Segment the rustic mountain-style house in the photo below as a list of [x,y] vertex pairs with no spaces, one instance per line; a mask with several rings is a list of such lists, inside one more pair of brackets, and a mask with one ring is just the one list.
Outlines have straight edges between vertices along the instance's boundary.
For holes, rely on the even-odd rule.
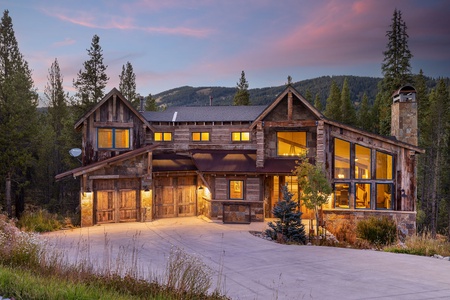
[[203,215],[211,219],[241,223],[261,221],[271,217],[271,209],[280,197],[280,185],[287,185],[297,198],[299,190],[297,177],[292,174],[298,156],[307,153],[310,161],[322,163],[334,188],[333,196],[322,209],[322,217],[331,229],[373,215],[386,215],[396,220],[399,225],[410,234],[415,231],[416,171],[416,155],[423,152],[417,145],[417,106],[414,87],[404,86],[393,95],[392,112],[392,137],[387,137],[371,133],[327,119],[289,84],[282,93],[267,106],[226,106],[170,107],[160,112],[139,112],[114,88],[75,124],[75,128],[82,131],[82,167],[57,175],[57,180],[70,176],[81,179],[80,203],[82,227],[109,222],[148,221],[160,218]]

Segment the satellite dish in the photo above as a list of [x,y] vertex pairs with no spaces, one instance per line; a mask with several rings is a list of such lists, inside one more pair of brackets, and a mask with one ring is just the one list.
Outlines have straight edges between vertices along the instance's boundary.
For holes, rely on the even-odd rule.
[[78,157],[80,154],[81,156],[82,150],[78,148],[74,148],[70,150],[69,149],[69,154],[73,157]]

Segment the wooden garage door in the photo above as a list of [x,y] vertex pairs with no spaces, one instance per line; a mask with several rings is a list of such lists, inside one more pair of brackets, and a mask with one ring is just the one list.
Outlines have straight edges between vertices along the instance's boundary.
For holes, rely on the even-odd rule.
[[194,216],[196,212],[196,176],[187,176],[185,177],[155,177],[155,201],[156,217],[161,218],[183,216]]
[[127,180],[94,180],[95,204],[94,206],[96,223],[120,222],[133,221],[138,221],[139,203],[139,181],[134,179]]

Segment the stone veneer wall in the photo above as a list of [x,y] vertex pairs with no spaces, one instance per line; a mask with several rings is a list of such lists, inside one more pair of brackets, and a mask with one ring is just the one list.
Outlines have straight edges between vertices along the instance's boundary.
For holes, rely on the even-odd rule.
[[[211,201],[213,202],[206,201],[210,203],[209,209],[203,214],[212,219],[225,221],[232,222],[239,222],[250,219],[251,222],[264,222],[264,202],[257,203],[253,202],[249,203],[245,203],[245,201]],[[227,210],[225,212],[225,220],[223,219],[224,215],[223,209],[224,205],[227,206]],[[251,218],[247,218],[249,217],[249,212]]]
[[335,235],[339,240],[345,239],[353,243],[356,239],[356,229],[357,223],[361,220],[366,219],[372,216],[379,217],[386,216],[395,221],[399,230],[402,234],[410,236],[416,234],[416,212],[392,211],[371,211],[363,210],[359,211],[341,210],[323,210],[323,218],[326,223],[326,229]]

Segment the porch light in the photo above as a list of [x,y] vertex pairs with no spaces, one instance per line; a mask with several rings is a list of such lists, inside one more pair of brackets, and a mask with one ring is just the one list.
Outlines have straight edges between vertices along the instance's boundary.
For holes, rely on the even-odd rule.
[[199,188],[197,189],[202,190],[203,190],[203,186],[201,184]]

